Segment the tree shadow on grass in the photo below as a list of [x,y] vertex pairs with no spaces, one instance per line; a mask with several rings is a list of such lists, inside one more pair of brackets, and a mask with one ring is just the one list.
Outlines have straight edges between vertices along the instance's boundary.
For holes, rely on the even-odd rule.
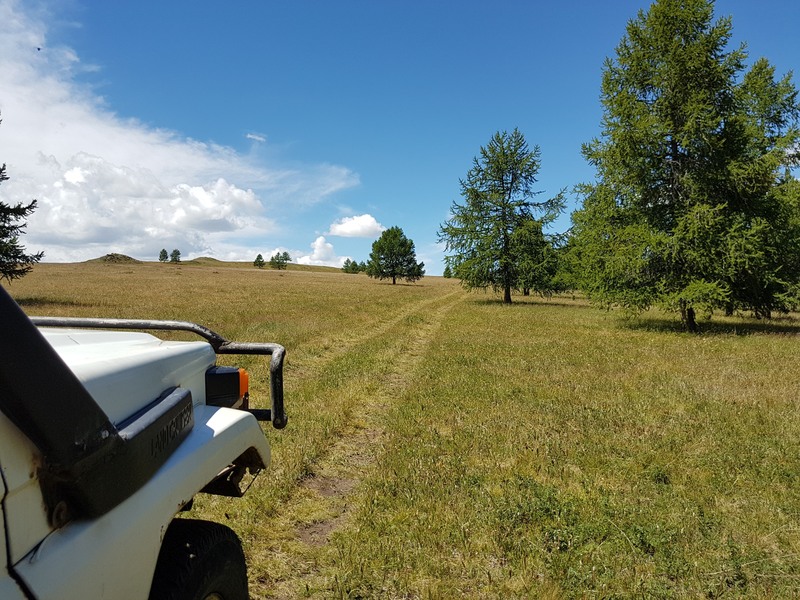
[[386,285],[392,287],[415,287],[422,288],[431,287],[430,284],[427,284],[421,281],[412,282],[408,282],[404,280],[399,280],[393,284],[390,279],[385,280],[379,280],[375,282],[374,281],[375,285]]
[[583,298],[568,296],[554,296],[550,297],[532,296],[514,298],[511,304],[504,304],[502,298],[494,297],[481,298],[471,300],[474,304],[489,306],[496,305],[510,307],[508,309],[552,307],[575,309],[595,309],[589,301]]
[[[738,317],[715,317],[711,320],[699,319],[697,335],[715,336],[782,335],[800,335],[800,318],[792,315],[759,320],[754,318]],[[515,298],[511,305],[503,304],[502,299],[495,296],[473,299],[473,303],[486,306],[506,306],[510,309],[551,307],[556,307],[574,310],[587,310],[604,311],[583,297],[562,294],[548,298],[530,296],[523,299]],[[619,315],[620,327],[633,331],[642,331],[660,333],[687,333],[679,319],[669,316],[659,317],[625,316],[617,311],[610,311]]]
[[59,299],[50,298],[42,296],[33,296],[25,297],[23,296],[14,298],[17,304],[24,308],[39,308],[45,306],[78,307],[90,306],[84,303],[73,300]]
[[[736,336],[761,335],[800,335],[800,320],[793,317],[780,317],[767,320],[714,320],[698,322],[698,335],[705,336]],[[687,333],[678,319],[662,318],[648,319],[632,318],[624,320],[624,327],[631,330],[664,333]]]

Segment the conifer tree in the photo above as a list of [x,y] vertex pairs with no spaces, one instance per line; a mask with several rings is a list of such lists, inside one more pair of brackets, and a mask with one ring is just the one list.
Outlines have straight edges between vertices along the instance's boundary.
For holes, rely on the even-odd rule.
[[[32,269],[33,265],[39,262],[43,256],[43,252],[28,254],[25,249],[20,243],[19,236],[23,234],[26,226],[24,219],[31,215],[37,207],[36,199],[27,204],[19,203],[13,205],[0,201],[0,279],[11,281],[22,277]],[[6,173],[6,167],[4,163],[0,168],[0,184],[9,179]]]
[[603,70],[601,100],[604,111],[601,137],[583,146],[584,157],[597,169],[598,183],[579,187],[583,208],[574,214],[572,248],[580,261],[581,285],[594,300],[641,310],[655,303],[679,312],[686,328],[695,331],[697,310],[752,310],[756,316],[769,316],[773,310],[786,310],[794,306],[800,273],[800,207],[797,185],[787,168],[798,164],[797,93],[789,75],[778,79],[767,59],[759,59],[745,72],[746,47],[728,49],[733,25],[728,17],[715,20],[711,0],[658,0],[629,23],[613,59],[608,59]]
[[417,281],[424,276],[424,263],[417,263],[413,241],[407,238],[400,227],[394,226],[384,231],[378,240],[373,243],[369,261],[367,265],[366,272],[369,277],[381,279],[391,279],[395,285],[398,278],[405,279],[409,282]]
[[[472,168],[460,183],[463,204],[452,203],[451,218],[439,228],[439,240],[447,245],[445,250],[452,253],[446,257],[446,263],[467,289],[491,287],[503,292],[503,301],[511,304],[511,291],[521,286],[519,256],[520,245],[514,242],[515,233],[521,226],[542,228],[552,222],[564,207],[563,193],[543,202],[534,202],[534,197],[541,192],[533,190],[540,165],[540,150],[538,146],[529,147],[522,133],[517,128],[511,133],[495,133],[488,145],[480,148],[480,157],[474,158]],[[534,220],[535,212],[540,215],[538,220]]]
[[286,270],[288,262],[290,262],[291,258],[287,251],[275,253],[271,258],[269,262],[270,268],[280,270]]

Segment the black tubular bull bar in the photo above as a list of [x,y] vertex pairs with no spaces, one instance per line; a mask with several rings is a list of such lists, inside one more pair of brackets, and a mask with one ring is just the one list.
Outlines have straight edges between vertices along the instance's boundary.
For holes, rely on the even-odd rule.
[[228,340],[210,329],[196,323],[183,321],[98,318],[52,317],[33,316],[29,319],[36,325],[42,327],[51,327],[138,330],[183,331],[193,333],[205,339],[212,347],[217,355],[227,354],[234,355],[269,355],[271,409],[246,409],[261,421],[270,421],[275,429],[282,429],[287,425],[287,419],[284,408],[283,367],[286,352],[283,346],[273,343],[236,342]]

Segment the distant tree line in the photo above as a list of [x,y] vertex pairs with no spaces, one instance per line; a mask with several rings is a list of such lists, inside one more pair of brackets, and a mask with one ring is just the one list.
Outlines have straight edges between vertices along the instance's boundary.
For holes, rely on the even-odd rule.
[[288,263],[292,261],[290,254],[285,251],[284,252],[276,253],[270,258],[269,263],[270,268],[274,269],[283,270],[287,268]]
[[259,253],[254,260],[253,265],[258,268],[261,269],[268,264],[273,269],[282,270],[286,269],[288,264],[292,261],[292,259],[289,253],[285,251],[281,252],[277,252],[270,258],[268,262],[264,260],[263,255]]
[[357,274],[362,272],[366,272],[367,268],[366,262],[360,262],[346,258],[341,269],[344,273]]

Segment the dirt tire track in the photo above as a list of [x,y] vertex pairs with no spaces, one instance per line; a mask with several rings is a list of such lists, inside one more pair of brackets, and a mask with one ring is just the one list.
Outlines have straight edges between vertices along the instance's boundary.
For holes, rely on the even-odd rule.
[[[323,363],[377,337],[388,338],[387,344],[397,350],[390,372],[382,374],[382,382],[377,392],[364,399],[358,418],[349,423],[323,455],[314,463],[311,475],[299,483],[295,492],[288,502],[293,508],[292,515],[308,515],[305,519],[282,520],[278,525],[294,532],[284,547],[291,555],[285,558],[296,566],[291,576],[278,581],[267,597],[285,599],[297,597],[305,584],[319,573],[318,562],[333,533],[347,525],[351,511],[351,503],[362,480],[369,476],[380,454],[385,433],[382,424],[383,417],[392,406],[392,399],[402,396],[405,389],[414,378],[409,375],[421,366],[426,354],[427,348],[446,317],[464,298],[464,293],[457,291],[416,304],[363,335],[356,337],[345,347],[340,347],[325,355]],[[390,332],[402,326],[404,321],[410,323],[402,329],[402,335],[389,337]]]
[[422,313],[430,307],[447,302],[448,304],[456,298],[455,302],[461,301],[464,296],[463,290],[458,289],[443,295],[430,298],[414,303],[404,310],[396,312],[384,320],[376,322],[375,326],[368,329],[363,333],[353,332],[352,336],[336,341],[321,355],[304,357],[302,366],[296,367],[305,373],[312,373],[323,368],[337,358],[357,347],[364,344],[377,337],[383,337],[402,322]]

